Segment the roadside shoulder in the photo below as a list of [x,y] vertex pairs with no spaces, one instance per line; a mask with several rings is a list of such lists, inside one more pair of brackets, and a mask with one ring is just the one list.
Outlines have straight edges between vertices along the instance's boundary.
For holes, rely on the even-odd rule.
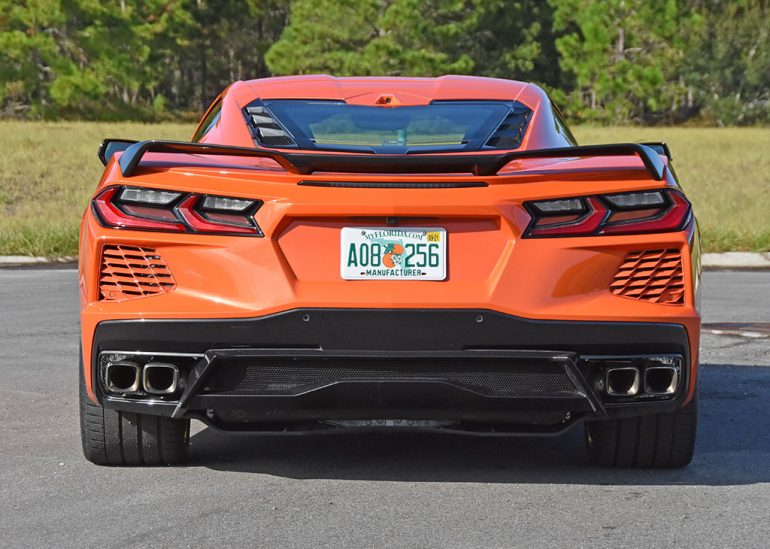
[[704,253],[702,259],[702,264],[704,268],[709,269],[770,269],[770,252],[759,253],[753,252],[726,252],[722,253]]
[[[702,264],[705,269],[770,269],[770,252],[725,252],[723,253],[704,253],[702,259]],[[67,256],[56,258],[51,258],[35,256],[0,256],[0,268],[13,267],[32,267],[57,266],[77,264],[77,256]]]

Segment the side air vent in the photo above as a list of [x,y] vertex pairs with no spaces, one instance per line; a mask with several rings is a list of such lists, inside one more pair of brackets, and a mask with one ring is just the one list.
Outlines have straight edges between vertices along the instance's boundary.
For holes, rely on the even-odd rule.
[[120,301],[169,292],[175,288],[175,281],[169,269],[160,255],[153,249],[132,246],[114,245],[108,245],[103,248],[99,286],[101,300],[108,301]]
[[684,303],[684,287],[682,262],[680,252],[674,249],[658,250],[633,251],[626,255],[610,286],[612,293],[619,296],[663,304],[679,305]]
[[526,131],[532,112],[530,109],[523,105],[516,103],[508,115],[485,144],[485,146],[500,149],[515,149],[520,146]]
[[262,145],[270,147],[273,146],[288,146],[295,145],[294,141],[291,137],[273,117],[269,110],[261,104],[249,106],[245,109],[251,123],[255,136]]

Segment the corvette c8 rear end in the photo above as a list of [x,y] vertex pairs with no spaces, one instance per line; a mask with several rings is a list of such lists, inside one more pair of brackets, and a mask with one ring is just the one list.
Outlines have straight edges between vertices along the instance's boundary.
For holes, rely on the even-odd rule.
[[675,467],[689,463],[694,444],[697,391],[699,248],[697,225],[663,144],[627,144],[578,147],[549,98],[535,85],[479,78],[385,79],[298,77],[239,82],[227,89],[206,113],[191,143],[106,141],[100,151],[106,171],[83,218],[80,259],[83,353],[81,403],[84,450],[90,461],[107,464],[173,463],[183,459],[191,418],[220,429],[269,433],[337,433],[361,430],[409,430],[494,436],[558,434],[584,423],[590,458],[597,463],[616,466]]

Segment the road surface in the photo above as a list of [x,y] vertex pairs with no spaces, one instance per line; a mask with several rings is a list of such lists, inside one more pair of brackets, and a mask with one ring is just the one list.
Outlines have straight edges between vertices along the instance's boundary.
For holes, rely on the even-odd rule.
[[536,547],[767,547],[770,525],[770,272],[707,272],[704,281],[704,319],[710,332],[703,335],[700,430],[695,460],[688,469],[672,471],[605,470],[586,465],[579,429],[557,439],[482,439],[435,436],[344,436],[282,439],[223,435],[198,427],[193,437],[188,467],[127,469],[96,467],[81,456],[77,410],[78,305],[75,270],[0,270],[0,467],[0,547],[208,547]]

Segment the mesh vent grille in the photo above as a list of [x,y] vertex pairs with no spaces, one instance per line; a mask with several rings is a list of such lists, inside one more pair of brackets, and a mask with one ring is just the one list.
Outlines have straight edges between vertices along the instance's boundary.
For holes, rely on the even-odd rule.
[[286,146],[295,144],[293,140],[275,120],[268,109],[260,105],[246,107],[246,110],[253,127],[261,144],[267,146]]
[[612,293],[619,296],[665,304],[684,304],[684,285],[682,261],[680,251],[673,249],[662,250],[653,250],[637,251],[627,254],[610,286]]
[[310,358],[293,359],[283,358],[263,358],[250,361],[219,363],[208,382],[208,391],[268,395],[284,395],[295,394],[340,382],[370,381],[409,382],[420,381],[450,384],[467,388],[483,394],[504,396],[525,393],[549,393],[572,392],[576,389],[559,364],[516,364],[509,360],[427,359],[402,359]]
[[99,286],[102,301],[119,301],[164,293],[173,290],[175,286],[175,281],[169,269],[159,254],[153,249],[132,246],[108,245],[103,248]]
[[533,111],[521,105],[515,105],[512,110],[486,143],[486,147],[492,147],[500,149],[514,149],[520,146],[525,134],[530,119]]

